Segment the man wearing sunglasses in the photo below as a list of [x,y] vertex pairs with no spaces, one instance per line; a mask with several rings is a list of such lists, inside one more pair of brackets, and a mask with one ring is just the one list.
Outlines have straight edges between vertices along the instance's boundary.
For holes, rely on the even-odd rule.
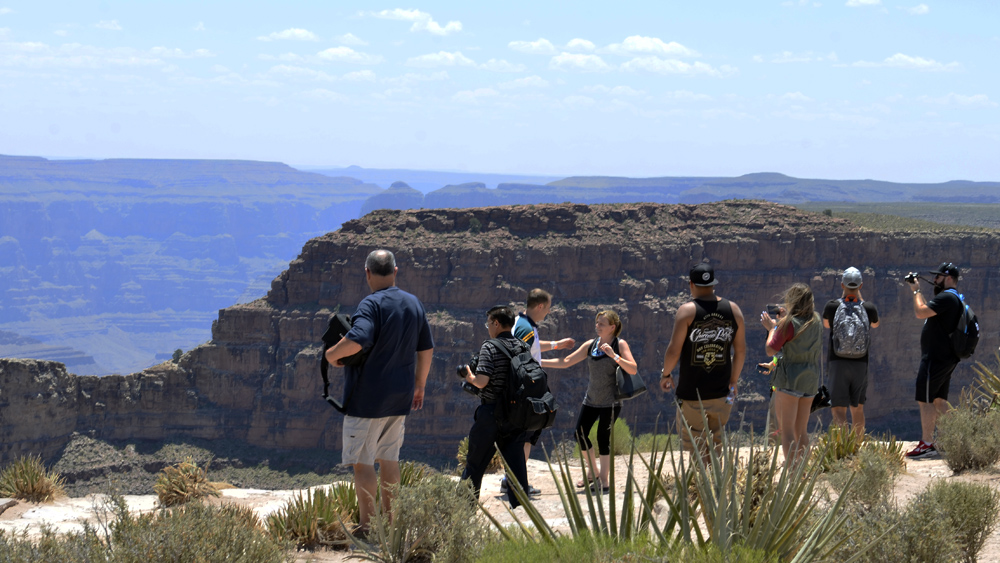
[[948,395],[951,376],[959,360],[952,344],[951,334],[955,329],[964,307],[957,290],[957,282],[959,278],[959,268],[950,262],[944,262],[933,272],[934,297],[929,301],[923,296],[917,278],[906,278],[913,293],[913,305],[916,318],[925,320],[921,333],[921,359],[917,377],[916,394],[921,420],[922,437],[915,448],[905,455],[910,459],[915,459],[938,456],[934,443],[934,434],[938,418],[949,410]]

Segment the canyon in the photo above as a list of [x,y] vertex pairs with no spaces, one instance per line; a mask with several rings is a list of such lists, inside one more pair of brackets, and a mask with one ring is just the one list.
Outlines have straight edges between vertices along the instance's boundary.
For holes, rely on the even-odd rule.
[[[622,315],[624,332],[651,392],[626,403],[622,414],[637,433],[664,429],[673,418],[673,396],[655,388],[676,308],[689,298],[687,276],[690,266],[706,260],[714,266],[720,283],[716,292],[740,304],[746,316],[747,356],[733,428],[743,421],[761,429],[767,412],[767,382],[752,366],[764,358],[764,331],[758,320],[759,311],[795,281],[811,284],[819,307],[840,294],[840,270],[853,265],[864,273],[863,297],[878,305],[882,326],[872,331],[871,382],[866,410],[870,427],[887,429],[906,439],[916,435],[913,382],[919,357],[920,322],[912,314],[912,297],[901,278],[909,271],[927,271],[946,259],[962,267],[960,288],[984,325],[977,356],[959,366],[952,385],[952,402],[972,379],[974,361],[993,363],[999,337],[992,323],[1000,307],[991,288],[997,282],[1000,236],[993,232],[894,232],[861,228],[848,221],[762,201],[731,201],[705,204],[556,204],[458,209],[380,210],[344,223],[339,230],[309,240],[263,298],[221,309],[212,324],[212,339],[171,361],[129,375],[76,376],[54,361],[0,359],[0,463],[27,453],[55,457],[75,432],[110,441],[175,440],[235,440],[262,448],[339,450],[342,417],[321,399],[320,340],[332,312],[350,312],[368,292],[363,272],[364,256],[377,247],[394,251],[399,268],[398,285],[423,300],[436,346],[424,409],[408,417],[405,456],[451,455],[469,427],[476,401],[460,389],[453,367],[468,360],[487,336],[483,324],[485,310],[498,302],[521,307],[529,289],[540,286],[554,294],[554,308],[541,327],[542,338],[576,337],[578,343],[592,336],[595,313],[610,308]],[[586,388],[585,365],[551,373],[551,385],[561,406],[556,427],[542,439],[547,444],[567,438]],[[333,380],[340,383],[343,373],[334,369]]]

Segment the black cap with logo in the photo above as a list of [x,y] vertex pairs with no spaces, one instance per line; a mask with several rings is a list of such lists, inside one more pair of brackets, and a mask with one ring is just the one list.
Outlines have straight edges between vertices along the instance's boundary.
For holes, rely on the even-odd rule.
[[948,276],[954,278],[952,279],[958,280],[960,275],[959,270],[957,266],[950,262],[942,262],[938,269],[930,272],[931,274],[938,275]]
[[692,268],[689,273],[690,281],[695,285],[701,287],[708,287],[716,285],[718,281],[715,276],[713,267],[709,264],[705,263],[701,263]]

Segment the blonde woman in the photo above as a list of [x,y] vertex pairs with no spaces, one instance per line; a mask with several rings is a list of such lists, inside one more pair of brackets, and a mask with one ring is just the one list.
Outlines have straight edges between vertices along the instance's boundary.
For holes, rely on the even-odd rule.
[[783,309],[774,320],[766,311],[761,313],[761,323],[768,332],[766,354],[773,356],[782,353],[775,368],[772,384],[775,388],[775,411],[778,419],[782,448],[786,460],[803,460],[809,449],[808,424],[813,399],[818,390],[822,344],[822,320],[814,309],[814,299],[811,289],[806,284],[796,283],[785,291]]
[[[568,356],[558,359],[542,359],[543,368],[567,368],[588,359],[589,379],[588,387],[576,425],[576,438],[589,466],[590,480],[594,491],[609,492],[610,448],[610,439],[612,428],[621,410],[621,402],[615,401],[616,371],[619,366],[629,374],[637,373],[637,365],[625,340],[618,338],[622,330],[622,324],[618,314],[610,310],[603,310],[596,315],[595,324],[596,337],[585,342]],[[589,434],[595,422],[598,423],[597,436],[600,464],[598,469]],[[588,482],[582,481],[576,484],[581,488],[586,487]]]

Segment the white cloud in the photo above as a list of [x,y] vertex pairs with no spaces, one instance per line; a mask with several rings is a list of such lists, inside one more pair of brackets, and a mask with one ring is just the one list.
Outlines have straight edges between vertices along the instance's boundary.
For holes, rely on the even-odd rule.
[[526,69],[525,65],[521,64],[514,64],[502,59],[491,59],[479,67],[483,69],[496,72],[524,72]]
[[587,96],[573,95],[565,98],[562,101],[565,105],[576,108],[595,106],[596,100]]
[[383,82],[392,85],[403,86],[415,84],[421,82],[448,80],[449,78],[447,71],[438,71],[430,74],[408,73],[402,76],[383,79]]
[[536,88],[544,88],[550,85],[548,81],[536,75],[524,77],[513,80],[507,82],[503,82],[498,85],[501,89]]
[[931,59],[909,56],[901,53],[897,53],[881,62],[876,62],[860,61],[853,63],[853,67],[887,67],[918,70],[925,71],[954,71],[962,69],[962,65],[957,62],[953,62],[946,64],[941,63]]
[[905,9],[912,15],[925,15],[929,13],[930,9],[928,5],[924,4],[919,4],[919,5]]
[[340,93],[321,88],[302,92],[301,96],[308,98],[326,102],[343,103],[350,101],[348,97]]
[[717,69],[705,63],[700,62],[688,63],[672,59],[663,59],[653,56],[638,57],[622,64],[621,69],[625,71],[644,71],[662,74],[678,74],[705,75],[718,77],[735,72],[734,68],[726,66]]
[[614,68],[609,65],[598,55],[578,54],[573,54],[564,52],[553,57],[550,61],[549,67],[556,70],[570,70],[586,72],[607,72]]
[[339,62],[355,64],[377,64],[382,62],[383,57],[379,55],[372,55],[354,50],[349,47],[343,46],[326,49],[318,53],[317,56],[325,61],[334,62]]
[[988,96],[984,94],[970,95],[963,95],[954,93],[950,93],[945,96],[941,97],[920,96],[916,100],[926,103],[931,103],[941,105],[952,105],[970,107],[998,107],[997,103],[990,100]]
[[106,21],[102,20],[93,26],[97,28],[106,30],[119,31],[123,30],[122,26],[115,20]]
[[600,51],[623,56],[631,56],[639,54],[648,54],[675,57],[695,57],[698,53],[676,42],[665,42],[659,38],[639,36],[629,36],[621,44],[611,44]]
[[184,59],[213,57],[217,55],[206,49],[197,49],[193,51],[187,52],[177,48],[158,47],[160,46],[151,48],[149,53],[157,57],[170,58],[180,58]]
[[467,90],[461,91],[455,94],[452,99],[457,102],[466,103],[477,104],[483,99],[496,97],[499,93],[491,88],[481,88],[473,90]]
[[666,99],[681,101],[710,101],[714,98],[705,94],[700,94],[684,90],[677,90],[675,91],[665,93]]
[[755,55],[752,57],[752,61],[756,63],[760,63],[764,62],[763,56],[759,55]]
[[304,57],[293,53],[286,53],[280,55],[274,56],[276,55],[262,54],[258,55],[258,59],[266,61],[273,61],[296,62],[304,61]]
[[13,10],[8,7],[0,7],[0,15],[4,15],[8,14],[13,13]]
[[549,40],[542,38],[535,41],[511,41],[508,45],[509,48],[524,53],[533,54],[552,55],[557,52],[555,47]]
[[872,6],[881,5],[881,0],[848,0],[845,5],[851,7]]
[[344,45],[355,46],[365,46],[369,43],[351,33],[346,33],[346,34],[336,37],[337,41]]
[[795,53],[791,51],[783,51],[783,52],[773,56],[771,62],[780,64],[789,63],[812,62],[822,62],[826,61],[835,62],[839,59],[834,51],[827,55],[817,54],[810,51],[799,53]]
[[374,72],[366,69],[365,70],[350,72],[342,76],[343,80],[359,82],[364,81],[373,81],[377,78]]
[[620,85],[612,88],[604,85],[595,85],[582,88],[582,91],[589,93],[608,94],[612,96],[640,96],[646,94],[645,90],[637,90],[629,86]]
[[324,72],[302,67],[287,65],[277,65],[270,69],[268,73],[280,75],[292,78],[296,78],[331,82],[336,80],[336,78]]
[[263,41],[286,40],[311,41],[318,41],[319,39],[317,35],[305,29],[297,28],[290,28],[279,32],[273,32],[265,36],[258,36],[256,40]]
[[782,101],[799,102],[808,102],[813,99],[805,95],[800,92],[790,92],[783,95],[778,98]]
[[439,51],[441,52],[427,54],[411,58],[407,60],[406,65],[414,67],[462,66],[476,66],[476,62],[457,51],[453,52]]
[[596,45],[592,42],[581,38],[575,38],[568,42],[565,49],[571,51],[593,51],[596,49]]
[[69,34],[68,30],[60,29],[59,30],[55,30],[53,33],[58,36],[61,37],[67,37]]
[[216,64],[211,67],[211,71],[218,73],[228,73],[232,72],[229,68],[225,67],[226,66]]
[[10,32],[10,28],[0,28],[0,39],[4,39],[8,36]]
[[206,28],[203,22],[199,21],[192,29],[192,30],[201,32],[202,31],[206,31]]
[[[170,56],[176,56],[176,52],[164,48],[146,51],[123,47],[115,48],[106,48],[70,43],[55,47],[39,42],[24,42],[22,43],[4,43],[4,53],[0,55],[0,66],[8,66],[34,68],[62,67],[67,68],[146,67],[168,68],[163,58]],[[191,53],[184,53],[187,57],[198,56]]]
[[371,12],[372,16],[384,19],[411,21],[413,24],[410,29],[411,32],[426,31],[433,34],[442,36],[461,31],[463,25],[458,21],[450,21],[444,26],[442,26],[432,18],[430,14],[416,9],[410,10],[400,9],[399,8],[392,10],[383,10],[379,12]]

